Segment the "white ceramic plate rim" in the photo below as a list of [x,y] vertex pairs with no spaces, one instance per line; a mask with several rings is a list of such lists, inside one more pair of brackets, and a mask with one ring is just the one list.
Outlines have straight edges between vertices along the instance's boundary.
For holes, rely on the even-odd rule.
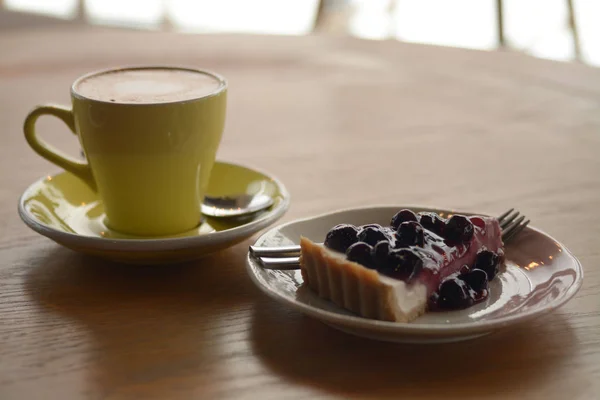
[[[542,235],[552,240],[562,248],[574,261],[576,274],[573,284],[568,289],[560,298],[545,305],[525,312],[489,320],[444,325],[427,323],[406,323],[383,321],[342,314],[312,306],[290,298],[278,292],[274,291],[259,277],[254,273],[253,269],[261,269],[259,265],[248,252],[246,259],[247,270],[253,282],[265,293],[272,298],[287,304],[293,308],[316,318],[335,324],[365,329],[374,329],[378,331],[404,333],[431,334],[436,335],[443,334],[472,333],[492,330],[515,323],[525,321],[552,311],[563,305],[573,297],[581,287],[583,279],[583,270],[580,261],[561,243],[548,234],[539,229],[529,225],[528,229]],[[434,206],[414,205],[407,204],[399,205],[382,204],[370,206],[347,208],[292,221],[277,226],[264,233],[256,240],[255,244],[260,243],[265,237],[290,225],[353,211],[364,211],[379,208],[391,208],[396,210],[404,208],[457,213],[487,215],[492,215],[488,213],[459,210],[453,210]]]
[[[37,184],[47,178],[40,178],[29,186],[20,197],[18,207],[19,217],[33,230],[43,235],[59,242],[87,244],[97,249],[113,251],[160,251],[187,248],[197,245],[216,244],[227,241],[234,237],[239,237],[256,232],[268,226],[282,217],[290,206],[291,196],[281,181],[271,174],[251,166],[226,161],[216,160],[221,164],[230,165],[247,169],[257,172],[269,178],[276,185],[281,196],[281,201],[268,213],[249,223],[225,230],[202,235],[176,238],[123,239],[112,239],[82,235],[58,230],[40,222],[28,212],[25,206],[25,198],[29,191]],[[65,173],[62,171],[56,174]]]

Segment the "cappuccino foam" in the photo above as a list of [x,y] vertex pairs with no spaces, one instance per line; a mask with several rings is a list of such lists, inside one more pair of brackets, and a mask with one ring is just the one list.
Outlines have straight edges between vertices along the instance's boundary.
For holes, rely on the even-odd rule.
[[189,70],[152,68],[146,69],[117,70],[91,76],[83,79],[76,84],[75,91],[81,95],[90,99],[120,103],[133,103],[146,104],[172,102],[195,99],[212,94],[220,88],[222,82],[209,74]]

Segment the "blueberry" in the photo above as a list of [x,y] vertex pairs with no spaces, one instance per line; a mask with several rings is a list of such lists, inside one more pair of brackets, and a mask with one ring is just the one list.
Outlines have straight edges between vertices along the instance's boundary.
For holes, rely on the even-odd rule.
[[419,221],[423,228],[431,231],[443,237],[444,229],[446,224],[444,220],[437,214],[433,212],[423,212],[419,214],[420,216]]
[[488,277],[485,271],[478,269],[473,269],[473,270],[463,274],[459,275],[458,278],[466,283],[473,290],[478,293],[480,293],[484,290],[488,290]]
[[377,224],[368,224],[360,227],[360,229],[373,228],[380,230],[384,228],[381,225]]
[[438,307],[445,309],[455,309],[464,308],[472,305],[473,301],[469,295],[465,282],[459,279],[451,278],[443,282],[439,288]]
[[411,221],[418,222],[418,220],[416,215],[413,211],[406,209],[404,209],[395,214],[391,221],[390,225],[396,230],[397,230],[399,225],[404,222]]
[[400,223],[398,228],[396,237],[397,241],[400,245],[407,246],[423,246],[424,242],[424,236],[423,229],[417,222],[411,221]]
[[408,281],[409,281],[416,277],[420,273],[423,268],[423,259],[415,252],[407,249],[403,249],[396,252],[396,257],[404,258],[403,259],[404,268],[410,271],[410,275]]
[[474,268],[482,270],[487,274],[487,278],[491,281],[495,277],[498,272],[499,266],[499,259],[498,255],[493,252],[486,250],[482,250],[477,254],[474,265]]
[[378,242],[390,239],[386,235],[381,227],[377,227],[373,225],[368,225],[370,226],[363,227],[360,231],[358,235],[358,240],[366,243],[372,246],[376,245]]
[[461,244],[469,241],[473,237],[474,229],[472,222],[466,217],[461,215],[454,215],[447,221],[444,230],[444,236],[446,239],[454,244]]
[[386,263],[377,265],[378,272],[384,275],[409,282],[417,276],[423,267],[423,261],[417,253],[408,249],[402,249],[400,250],[395,250],[390,252]]
[[435,293],[432,293],[428,300],[428,308],[430,309],[434,309],[438,307],[439,295],[437,292],[433,292]]
[[372,256],[373,262],[377,265],[383,265],[387,263],[389,258],[390,250],[390,243],[387,241],[381,241],[373,247]]
[[349,247],[346,252],[346,256],[348,260],[358,263],[366,267],[371,268],[373,264],[373,260],[371,255],[373,247],[368,244],[363,242],[357,242]]
[[330,249],[340,252],[345,253],[349,246],[350,246],[358,241],[357,236],[357,229],[355,226],[347,224],[341,224],[332,228],[327,234],[324,243],[324,245]]

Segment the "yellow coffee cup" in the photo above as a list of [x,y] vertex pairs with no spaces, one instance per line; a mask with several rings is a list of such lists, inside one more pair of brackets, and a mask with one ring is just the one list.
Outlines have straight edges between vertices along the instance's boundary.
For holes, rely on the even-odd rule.
[[[201,205],[221,139],[225,121],[227,85],[225,79],[216,74],[198,69],[173,67],[132,67],[101,71],[86,75],[76,80],[71,87],[72,108],[53,105],[39,106],[29,113],[24,124],[24,132],[29,145],[41,156],[82,179],[97,192],[104,206],[107,219],[106,224],[112,229],[133,235],[148,236],[170,235],[194,228],[201,220]],[[35,126],[37,119],[46,114],[58,117],[77,135],[87,159],[87,164],[62,154],[37,136]]]

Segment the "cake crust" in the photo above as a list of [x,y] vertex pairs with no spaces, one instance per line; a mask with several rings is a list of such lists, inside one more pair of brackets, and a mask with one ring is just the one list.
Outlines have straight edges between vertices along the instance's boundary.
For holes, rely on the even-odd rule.
[[[302,278],[311,290],[321,297],[330,301],[363,317],[387,321],[406,322],[413,320],[424,313],[426,308],[426,297],[416,306],[406,312],[399,308],[394,284],[383,281],[375,270],[371,270],[347,259],[302,236],[300,244],[302,249],[300,260]],[[402,281],[396,284],[404,284]]]

